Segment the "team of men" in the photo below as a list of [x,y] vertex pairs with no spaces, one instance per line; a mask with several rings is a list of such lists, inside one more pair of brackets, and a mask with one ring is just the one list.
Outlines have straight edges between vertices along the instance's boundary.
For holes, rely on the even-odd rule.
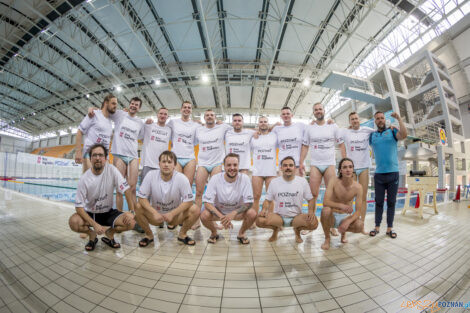
[[[336,124],[325,121],[323,104],[317,103],[313,106],[315,121],[310,125],[292,122],[293,113],[289,107],[283,107],[280,112],[283,123],[270,129],[267,117],[259,117],[257,131],[243,129],[243,115],[237,114],[232,115],[232,126],[216,121],[215,111],[209,109],[204,114],[204,125],[191,120],[192,104],[186,101],[181,105],[181,118],[168,121],[168,110],[160,107],[156,122],[149,121],[145,123],[136,116],[143,102],[138,98],[132,98],[126,111],[116,110],[117,98],[109,94],[103,101],[101,110],[92,110],[81,122],[77,136],[76,162],[83,163],[84,173],[80,179],[77,192],[76,212],[69,220],[72,230],[89,236],[85,250],[94,250],[98,235],[104,234],[102,241],[113,248],[121,247],[114,239],[114,233],[133,229],[136,220],[145,233],[138,246],[145,247],[155,241],[150,225],[163,227],[165,221],[171,230],[181,224],[177,240],[187,245],[197,244],[187,233],[189,229],[198,227],[198,218],[211,232],[208,242],[214,245],[219,238],[217,228],[233,228],[233,219],[242,221],[237,238],[241,244],[250,244],[246,231],[255,224],[259,227],[274,230],[268,241],[277,241],[278,233],[283,227],[293,227],[296,243],[304,242],[300,236],[317,229],[316,204],[323,177],[326,187],[320,221],[326,238],[322,249],[330,248],[330,232],[337,228],[341,235],[341,242],[346,243],[346,232],[363,232],[370,162],[369,145],[376,151],[390,151],[390,153],[376,153],[377,170],[374,179],[377,188],[375,228],[369,233],[372,237],[378,233],[383,212],[384,194],[387,189],[387,235],[396,239],[396,233],[392,230],[398,173],[396,141],[406,138],[406,128],[397,113],[391,115],[399,121],[400,130],[385,128],[385,115],[379,111],[374,116],[378,131],[360,126],[357,114],[350,113],[350,129],[340,129]],[[141,186],[136,196],[138,165],[138,139],[143,139]],[[112,120],[115,124],[112,146],[113,165],[106,163],[112,130]],[[343,159],[339,162],[338,177],[335,176],[335,146],[339,146]],[[310,175],[309,182],[304,178],[305,170],[304,160],[310,153]],[[260,211],[260,200],[264,183],[266,190],[266,198]],[[123,213],[122,206],[124,192],[130,212]],[[113,189],[118,191],[116,195],[116,209],[113,208]],[[304,199],[308,204],[308,213],[303,213]],[[195,198],[192,189],[194,178],[196,182]],[[199,144],[197,162],[194,149]],[[275,168],[278,149],[279,169]],[[85,135],[83,150],[80,142]]]

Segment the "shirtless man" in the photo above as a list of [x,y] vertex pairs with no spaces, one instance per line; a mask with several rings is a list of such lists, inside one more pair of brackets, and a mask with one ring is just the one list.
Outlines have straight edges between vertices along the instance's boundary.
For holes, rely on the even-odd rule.
[[[361,185],[363,190],[362,197],[363,209],[360,218],[364,223],[367,209],[367,199],[369,180],[369,169],[371,165],[369,141],[370,134],[375,131],[373,128],[362,126],[360,124],[359,117],[356,112],[350,112],[349,117],[350,127],[341,130],[343,139],[344,139],[345,149],[342,156],[344,158],[348,157],[354,162],[354,172],[358,181]],[[363,228],[362,233],[365,234],[369,234]]]
[[198,161],[198,167],[196,173],[196,204],[198,207],[202,207],[202,198],[205,186],[209,176],[212,177],[222,171],[222,164],[225,154],[224,140],[226,132],[233,127],[223,123],[216,125],[216,119],[215,112],[209,108],[204,114],[205,125],[197,129],[195,137],[196,141],[195,143],[199,144]]
[[[277,142],[279,149],[279,154],[278,159],[282,161],[285,157],[290,156],[294,159],[295,163],[295,174],[302,176],[299,169],[300,163],[300,157],[302,145],[303,136],[306,125],[302,123],[293,123],[292,120],[293,114],[291,108],[286,106],[281,109],[281,118],[284,124],[274,127],[272,131],[277,135]],[[279,169],[281,170],[281,165],[279,165]]]
[[[104,145],[106,149],[109,149],[113,128],[110,116],[116,112],[117,104],[117,99],[113,94],[108,94],[104,99],[100,110],[97,110],[93,117],[87,114],[80,124],[77,131],[76,138],[76,148],[75,161],[78,165],[82,163],[82,172],[84,173],[91,167],[90,158],[88,151],[93,144],[100,143]],[[82,138],[85,134],[84,147],[82,150]]]
[[195,241],[187,235],[187,232],[198,218],[200,210],[197,206],[193,204],[193,194],[187,177],[181,173],[174,171],[177,163],[176,156],[172,151],[163,151],[159,157],[159,166],[160,170],[148,173],[139,189],[139,202],[136,208],[136,219],[145,232],[145,237],[139,243],[140,247],[145,247],[154,241],[153,234],[150,228],[149,223],[156,226],[162,225],[165,220],[169,225],[174,226],[182,224],[177,240],[187,245],[195,245]]
[[[286,156],[281,162],[281,168],[282,176],[276,178],[271,182],[266,195],[266,199],[263,204],[263,208],[258,217],[256,223],[258,227],[272,229],[273,233],[268,241],[272,242],[277,240],[279,230],[283,227],[293,226],[297,244],[303,242],[300,232],[307,229],[311,231],[318,227],[318,221],[315,215],[315,207],[314,198],[311,193],[310,187],[304,178],[295,175],[296,168],[294,158],[290,156]],[[302,214],[302,207],[304,199],[308,201],[308,214]]]
[[226,154],[230,153],[234,153],[238,154],[240,159],[239,168],[240,172],[248,175],[250,174],[251,164],[251,158],[250,143],[252,136],[253,138],[254,131],[247,129],[243,129],[243,117],[240,113],[236,113],[232,115],[232,125],[233,129],[228,130],[225,136],[225,148]]
[[265,185],[266,190],[268,190],[270,182],[277,177],[276,164],[276,159],[277,137],[275,133],[269,131],[269,126],[267,117],[261,116],[258,121],[258,129],[259,135],[256,139],[254,136],[251,140],[251,148],[253,155],[253,173],[252,180],[254,199],[253,207],[258,213],[259,209],[259,202],[262,194],[263,182]]
[[73,231],[88,235],[89,240],[85,247],[88,252],[94,250],[98,241],[97,235],[106,235],[100,239],[112,248],[120,248],[120,244],[114,240],[114,234],[133,229],[135,224],[134,217],[131,212],[124,212],[113,208],[113,194],[115,189],[119,193],[125,193],[130,211],[134,211],[134,205],[128,183],[116,168],[107,162],[108,151],[104,145],[100,144],[96,144],[91,146],[88,152],[90,156],[92,167],[85,172],[81,177],[78,184],[75,204],[76,212],[69,218],[69,226]]
[[[330,228],[337,228],[341,236],[341,243],[347,243],[346,232],[361,233],[364,227],[364,222],[360,219],[364,204],[362,194],[363,190],[361,185],[355,180],[353,175],[354,171],[354,165],[351,159],[344,158],[339,162],[338,178],[334,178],[327,187],[324,199],[324,206],[321,213],[321,222],[325,237],[325,241],[320,248],[327,250],[330,248]],[[355,211],[353,214],[353,202],[355,198]]]
[[[335,149],[336,144],[338,143],[342,154],[345,148],[340,135],[340,131],[337,125],[326,123],[324,109],[322,103],[316,103],[313,107],[314,115],[316,120],[315,124],[307,126],[304,133],[303,144],[300,159],[300,172],[304,174],[305,170],[304,161],[310,148],[311,159],[310,164],[310,176],[309,181],[311,190],[316,202],[319,195],[320,186],[323,178],[327,189],[330,181],[335,175],[336,156]],[[337,235],[333,229],[333,235]]]
[[246,230],[255,222],[257,213],[253,208],[253,195],[252,188],[249,177],[243,173],[239,173],[239,158],[237,154],[230,153],[225,156],[223,161],[225,172],[219,173],[213,176],[210,180],[203,198],[205,207],[201,214],[201,220],[204,226],[210,230],[211,234],[207,242],[214,244],[219,238],[214,222],[220,220],[222,225],[226,229],[233,228],[232,220],[243,220],[243,222],[237,236],[238,241],[242,244],[250,244],[249,240],[245,235]]

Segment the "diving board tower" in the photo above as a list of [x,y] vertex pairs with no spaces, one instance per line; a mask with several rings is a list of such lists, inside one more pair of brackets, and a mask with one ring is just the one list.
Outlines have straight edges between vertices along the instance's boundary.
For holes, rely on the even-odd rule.
[[[333,118],[347,119],[347,114],[352,111],[357,111],[362,121],[373,119],[373,114],[377,111],[387,112],[391,110],[398,112],[403,119],[408,130],[408,136],[401,154],[402,160],[413,160],[413,169],[417,169],[420,161],[428,161],[434,165],[435,170],[428,174],[439,176],[438,183],[439,188],[443,188],[448,184],[450,190],[455,192],[458,176],[462,184],[468,184],[468,174],[470,162],[470,151],[466,151],[464,133],[460,110],[448,71],[444,63],[429,51],[423,50],[413,56],[397,69],[385,64],[366,79],[349,74],[332,71],[322,84],[323,87],[340,90],[340,97],[351,99],[344,105],[332,114]],[[447,137],[447,145],[440,144],[439,128],[445,129]]]

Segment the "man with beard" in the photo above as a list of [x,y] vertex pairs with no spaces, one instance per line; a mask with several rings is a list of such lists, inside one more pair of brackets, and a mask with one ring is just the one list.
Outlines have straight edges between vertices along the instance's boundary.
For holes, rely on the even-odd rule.
[[259,135],[256,139],[254,136],[251,140],[251,148],[253,155],[253,174],[252,179],[254,199],[253,207],[258,213],[259,209],[259,202],[262,194],[263,182],[265,185],[267,191],[270,183],[277,176],[276,165],[276,159],[277,137],[275,133],[269,131],[269,126],[267,117],[261,116],[258,121],[258,129]]
[[202,198],[205,186],[209,175],[212,177],[222,171],[222,164],[225,154],[224,140],[226,132],[230,129],[233,129],[228,125],[223,123],[219,124],[216,124],[215,112],[209,108],[204,114],[205,125],[196,129],[196,143],[199,144],[198,161],[198,166],[196,174],[196,204],[198,207],[202,207]]
[[144,133],[142,153],[142,159],[143,167],[141,175],[141,181],[143,181],[148,172],[152,170],[159,169],[159,157],[162,152],[168,150],[171,136],[171,129],[165,125],[168,118],[168,108],[162,107],[158,110],[157,117],[157,123],[145,124],[144,129]]
[[[277,135],[277,142],[279,149],[279,154],[278,159],[282,161],[285,157],[290,156],[294,159],[296,168],[295,173],[297,175],[301,175],[299,170],[300,166],[300,158],[302,143],[303,136],[306,125],[302,123],[293,123],[292,120],[293,114],[291,108],[286,106],[281,109],[281,114],[280,116],[284,124],[274,127],[272,131]],[[279,164],[279,170],[281,167]]]
[[187,232],[198,218],[200,210],[197,206],[193,204],[193,196],[191,187],[186,176],[176,171],[177,157],[172,151],[163,151],[159,157],[159,166],[160,170],[148,173],[139,189],[139,202],[136,208],[136,219],[145,232],[145,237],[139,243],[140,247],[145,247],[154,241],[153,234],[150,228],[149,223],[153,225],[162,225],[164,221],[170,226],[174,227],[179,224],[182,224],[177,240],[187,245],[195,245],[195,241],[187,235]]
[[[367,199],[369,180],[369,169],[371,165],[369,143],[370,134],[375,130],[369,127],[360,126],[359,115],[355,112],[350,112],[349,117],[350,127],[341,130],[345,146],[345,154],[342,155],[343,159],[347,157],[353,161],[356,178],[362,187],[362,201],[363,205],[361,214],[359,218],[364,222],[367,208]],[[362,233],[364,234],[368,234],[363,228]]]
[[[96,110],[96,114],[90,115],[87,114],[80,124],[77,131],[76,138],[76,145],[75,162],[79,164],[83,163],[82,168],[84,174],[91,166],[90,160],[90,156],[87,152],[92,145],[99,143],[103,144],[107,150],[109,147],[113,128],[110,116],[116,112],[117,104],[117,99],[113,94],[108,94],[104,99],[100,110]],[[84,147],[82,150],[82,138],[85,134]]]
[[[113,209],[113,193],[116,188],[118,193],[125,193],[130,212],[134,210],[134,204],[129,186],[125,179],[115,167],[106,161],[108,152],[104,145],[100,144],[94,144],[88,151],[91,161],[92,167],[83,174],[80,179],[78,185],[75,204],[76,212],[69,218],[69,225],[72,230],[89,236],[89,241],[84,248],[88,251],[93,251],[98,241],[97,235],[106,235],[100,239],[109,246],[113,248],[120,248],[120,244],[114,240],[114,234],[133,229],[135,223],[134,218],[132,213],[119,210]],[[106,231],[105,232],[105,227],[109,227]]]
[[[258,217],[256,223],[258,227],[272,229],[273,233],[269,240],[271,242],[276,241],[279,230],[283,227],[293,227],[297,244],[303,242],[300,234],[301,230],[307,230],[312,231],[318,227],[318,221],[315,215],[315,203],[308,184],[304,178],[295,175],[296,169],[294,157],[288,156],[282,160],[280,165],[282,176],[275,178],[270,184],[266,195],[266,199],[263,204],[263,208]],[[303,199],[308,200],[308,214],[302,214]]]
[[249,175],[251,166],[251,160],[250,141],[254,134],[254,131],[247,129],[243,129],[243,117],[240,113],[236,113],[232,115],[232,125],[233,129],[228,130],[225,136],[225,148],[226,154],[235,153],[239,155],[240,160],[239,167],[239,172]]
[[393,239],[397,237],[397,233],[392,230],[395,212],[395,205],[398,188],[399,172],[397,150],[397,142],[407,138],[407,130],[400,116],[395,111],[390,115],[399,121],[399,130],[386,127],[386,122],[384,112],[377,111],[374,115],[375,123],[377,127],[377,131],[373,132],[368,140],[373,149],[376,164],[376,168],[374,176],[375,196],[375,228],[370,232],[370,236],[376,236],[379,232],[380,224],[382,220],[385,191],[387,191],[387,229],[386,234]]
[[335,147],[338,142],[342,153],[345,148],[341,138],[339,129],[336,124],[327,124],[324,118],[325,115],[322,103],[316,103],[313,107],[314,115],[316,119],[316,123],[312,125],[307,126],[304,133],[303,143],[300,160],[300,172],[304,173],[305,170],[304,161],[310,148],[311,159],[310,164],[310,173],[309,182],[312,193],[315,199],[315,204],[318,197],[321,183],[323,178],[327,189],[330,181],[335,175],[335,168],[336,162]]
[[201,215],[201,220],[204,226],[212,232],[207,242],[214,244],[219,238],[214,222],[220,220],[222,225],[226,229],[233,228],[232,220],[244,220],[239,231],[237,238],[241,244],[250,244],[249,240],[245,235],[246,230],[254,223],[257,213],[253,208],[253,195],[252,188],[249,177],[243,173],[239,173],[239,158],[237,154],[228,153],[223,160],[225,172],[219,173],[213,176],[208,183],[207,189],[204,195],[204,202],[205,208]]
[[[362,231],[365,223],[360,219],[364,204],[362,196],[362,186],[353,178],[354,169],[354,165],[351,159],[344,158],[339,162],[338,173],[338,178],[333,178],[326,190],[324,198],[324,205],[321,214],[321,222],[325,236],[325,241],[320,248],[327,250],[330,248],[330,228],[337,228],[341,236],[341,243],[347,243],[346,236],[346,232],[358,233]],[[353,214],[353,202],[355,198],[355,213]]]

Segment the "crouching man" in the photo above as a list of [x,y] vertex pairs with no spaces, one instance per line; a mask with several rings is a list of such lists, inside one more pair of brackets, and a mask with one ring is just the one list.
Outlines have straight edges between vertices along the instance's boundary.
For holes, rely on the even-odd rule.
[[187,232],[194,223],[198,219],[200,210],[193,202],[194,199],[189,181],[184,174],[175,171],[177,160],[176,155],[170,151],[163,151],[159,157],[159,166],[160,170],[155,170],[148,173],[145,177],[140,187],[138,195],[139,199],[136,210],[136,220],[145,232],[145,237],[139,243],[140,247],[145,247],[154,241],[153,234],[149,224],[159,226],[166,222],[169,226],[175,228],[178,224],[182,224],[177,240],[187,245],[195,245],[195,241],[187,235]]
[[[260,212],[256,222],[258,227],[272,229],[273,233],[269,240],[271,242],[276,241],[279,230],[283,227],[288,227],[292,226],[295,234],[295,239],[298,244],[303,242],[300,233],[303,230],[314,231],[318,226],[318,221],[315,215],[315,200],[306,179],[295,175],[296,168],[294,159],[290,156],[286,156],[281,162],[281,167],[282,176],[275,178],[269,186],[263,206],[262,211]],[[303,199],[308,200],[308,214],[302,214]]]
[[222,226],[226,229],[233,228],[232,220],[242,220],[243,222],[237,236],[237,240],[242,244],[250,244],[249,240],[245,235],[246,230],[255,222],[257,214],[253,207],[253,193],[250,178],[245,174],[239,172],[239,158],[238,154],[230,153],[225,156],[223,163],[225,172],[215,174],[210,180],[203,198],[205,208],[201,215],[201,220],[204,226],[210,230],[211,234],[208,240],[209,243],[214,244],[219,238],[214,221],[221,221]]
[[[132,195],[127,182],[117,169],[117,168],[107,162],[108,150],[101,144],[94,144],[88,151],[90,156],[91,166],[81,177],[78,184],[75,203],[76,213],[71,216],[69,220],[70,227],[73,231],[89,235],[89,241],[84,248],[88,251],[94,250],[98,241],[97,235],[106,235],[100,239],[106,244],[112,248],[120,248],[120,244],[114,240],[114,234],[133,229],[135,224],[134,217],[131,212],[123,212],[113,208],[113,194],[115,189],[120,193],[125,194],[128,205],[130,211],[134,211],[134,203],[132,200]],[[110,228],[105,230],[105,226]]]
[[[330,246],[330,228],[337,228],[341,236],[341,243],[347,243],[346,236],[346,232],[361,233],[364,226],[364,222],[361,218],[361,214],[364,207],[362,195],[363,190],[361,185],[353,178],[354,169],[354,165],[352,160],[348,158],[344,158],[339,162],[338,177],[333,180],[327,187],[324,198],[324,206],[321,213],[321,221],[325,236],[325,241],[321,247],[323,250],[328,250]],[[356,210],[353,214],[353,204],[354,198],[356,202],[355,206]]]

